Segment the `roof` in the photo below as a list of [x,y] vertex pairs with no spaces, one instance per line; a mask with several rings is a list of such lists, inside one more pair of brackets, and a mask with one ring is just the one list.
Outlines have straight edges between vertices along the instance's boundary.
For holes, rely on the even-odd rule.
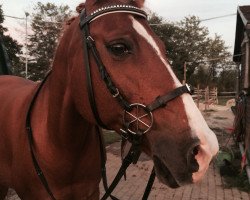
[[244,39],[244,34],[245,30],[248,34],[250,39],[250,5],[246,5],[248,6],[239,6],[237,10],[237,15],[236,30],[235,43],[234,52],[234,56],[233,61],[236,62],[240,62],[241,60],[241,54],[242,54],[241,50],[241,46],[242,42]]

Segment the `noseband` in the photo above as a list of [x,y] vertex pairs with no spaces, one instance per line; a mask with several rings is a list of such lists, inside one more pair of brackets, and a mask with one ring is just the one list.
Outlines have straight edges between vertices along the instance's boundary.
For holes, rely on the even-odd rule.
[[[130,14],[141,17],[147,20],[147,16],[146,12],[136,7],[128,5],[115,5],[111,6],[103,7],[93,12],[87,16],[85,10],[82,11],[80,18],[80,27],[82,31],[83,37],[84,59],[86,70],[88,93],[89,100],[93,114],[95,118],[98,125],[103,128],[109,129],[101,119],[97,108],[92,84],[91,69],[89,59],[89,49],[93,56],[99,70],[101,77],[110,93],[118,102],[122,106],[124,110],[123,119],[123,123],[121,129],[120,128],[122,135],[126,138],[130,138],[131,135],[142,135],[150,131],[153,125],[153,111],[159,108],[165,107],[168,102],[185,93],[190,93],[190,88],[186,85],[177,88],[167,94],[162,96],[158,96],[153,102],[148,105],[144,105],[141,103],[132,103],[128,102],[126,98],[121,93],[112,80],[107,70],[100,57],[100,55],[96,47],[95,42],[89,31],[89,26],[92,22],[101,17],[105,15],[116,13],[125,13]],[[139,115],[138,113],[144,113]]]

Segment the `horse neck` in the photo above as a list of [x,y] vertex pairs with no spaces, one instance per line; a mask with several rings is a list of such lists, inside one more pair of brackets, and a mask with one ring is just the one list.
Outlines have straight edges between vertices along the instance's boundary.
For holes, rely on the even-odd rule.
[[69,70],[67,64],[68,59],[67,58],[67,42],[61,42],[57,50],[53,64],[52,72],[49,76],[42,90],[40,95],[41,103],[37,107],[44,110],[46,114],[45,114],[44,118],[47,119],[46,124],[46,128],[45,132],[47,132],[46,141],[56,145],[64,147],[67,146],[73,149],[81,148],[87,140],[91,145],[95,146],[96,137],[95,130],[92,124],[91,124],[80,115],[75,106],[74,100],[71,93],[70,82],[70,75]]

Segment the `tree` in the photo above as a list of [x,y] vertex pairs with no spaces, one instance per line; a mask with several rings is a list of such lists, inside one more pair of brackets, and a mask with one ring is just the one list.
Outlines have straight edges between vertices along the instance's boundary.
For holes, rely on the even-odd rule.
[[29,41],[28,48],[30,57],[33,62],[29,64],[29,71],[30,79],[37,80],[42,79],[47,71],[49,70],[54,57],[54,53],[58,42],[59,37],[63,27],[63,22],[70,17],[71,12],[68,6],[58,6],[52,3],[43,4],[40,2],[38,2],[31,17],[32,21],[31,25],[33,33],[28,37]]
[[[155,31],[163,40],[166,46],[167,50],[167,55],[169,59],[178,78],[181,80],[183,79],[183,67],[185,62],[188,62],[187,75],[188,79],[190,77],[201,63],[205,56],[208,43],[207,37],[209,33],[206,27],[200,27],[200,22],[196,16],[187,17],[183,20],[177,23],[169,22],[163,24],[162,19],[153,14],[153,18],[151,18],[150,22],[151,24],[151,20],[160,22],[161,26],[153,27]],[[157,20],[154,18],[158,18]],[[191,65],[188,63],[192,63]]]
[[207,66],[203,65],[204,66],[200,66],[191,77],[188,83],[196,87],[197,87],[199,84],[200,88],[204,88],[208,86],[208,85],[212,86],[208,83],[210,83],[210,78],[209,73],[210,75],[210,70]]
[[204,60],[207,56],[206,57],[207,52],[206,49],[209,45],[208,36],[209,33],[207,28],[200,26],[200,22],[198,18],[194,16],[190,17],[185,17],[185,19],[175,24],[179,27],[178,29],[179,31],[174,33],[176,34],[174,36],[176,41],[175,44],[177,44],[177,48],[174,49],[175,52],[171,52],[170,56],[173,60],[173,65],[178,76],[179,74],[181,81],[184,73],[183,68],[184,63],[187,62],[187,81],[191,76],[200,66],[204,65]]
[[22,53],[21,49],[22,47],[19,43],[10,36],[5,34],[8,30],[7,28],[2,25],[4,21],[4,14],[2,9],[2,5],[0,5],[0,36],[3,42],[10,60],[11,66],[12,66],[12,70],[15,75],[20,75],[20,73],[19,73],[22,68],[23,64],[21,61],[21,57],[20,56]]
[[[227,64],[230,57],[230,53],[228,51],[228,47],[226,47],[224,41],[217,35],[213,38],[209,38],[209,32],[207,28],[203,26],[201,26],[199,18],[194,16],[185,17],[184,19],[179,22],[174,23],[172,22],[168,22],[164,23],[162,18],[157,16],[158,15],[153,14],[150,19],[150,23],[153,29],[165,43],[166,47],[167,56],[177,76],[181,80],[183,80],[184,68],[185,61],[187,66],[187,71],[186,73],[188,82],[195,84],[196,80],[192,79],[199,73],[201,75],[206,72],[208,77],[206,79],[208,84],[215,81],[216,76],[218,76],[219,69],[223,66]],[[212,78],[210,80],[210,73]],[[156,26],[155,24],[160,24]]]
[[219,75],[218,80],[218,87],[219,91],[236,91],[236,85],[237,75],[237,71],[234,66],[233,67],[226,69],[224,68]]
[[209,44],[207,48],[207,54],[208,64],[210,67],[210,73],[212,81],[216,78],[218,74],[221,70],[219,70],[223,68],[226,66],[231,65],[231,61],[230,61],[232,56],[230,52],[228,51],[228,47],[225,46],[225,42],[221,39],[221,37],[216,34],[214,38],[210,39],[212,38],[208,38]]

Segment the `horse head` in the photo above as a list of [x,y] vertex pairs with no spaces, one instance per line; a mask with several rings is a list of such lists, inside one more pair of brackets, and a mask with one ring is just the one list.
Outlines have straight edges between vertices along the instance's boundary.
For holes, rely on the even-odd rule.
[[[84,12],[85,17],[99,12],[99,15],[87,22],[89,34],[92,43],[87,45],[86,50],[91,51],[89,46],[95,45],[97,57],[89,51],[88,55],[95,105],[101,121],[105,126],[118,132],[124,127],[124,120],[129,122],[128,131],[142,130],[143,138],[142,149],[153,159],[157,176],[160,181],[172,187],[176,187],[201,180],[205,173],[211,160],[218,150],[218,143],[215,135],[209,128],[188,92],[183,92],[170,100],[162,103],[155,109],[148,109],[157,102],[156,98],[169,94],[182,86],[168,63],[164,44],[152,31],[143,13],[143,0],[86,0],[86,4],[82,4],[77,8],[78,12]],[[71,83],[71,91],[76,108],[82,116],[92,124],[96,124],[96,120],[90,108],[91,104],[87,94],[86,57],[82,43],[86,39],[79,27],[80,17],[72,22],[65,34],[69,58],[66,65],[70,66],[68,72]],[[116,94],[111,95],[109,89],[102,79],[107,72],[110,79],[117,89]],[[127,11],[115,10],[100,14],[104,10],[113,6],[115,8],[120,6],[132,8]],[[121,93],[130,109],[125,109],[116,98]],[[100,73],[97,58],[101,61],[101,65],[105,66],[105,72]]]

